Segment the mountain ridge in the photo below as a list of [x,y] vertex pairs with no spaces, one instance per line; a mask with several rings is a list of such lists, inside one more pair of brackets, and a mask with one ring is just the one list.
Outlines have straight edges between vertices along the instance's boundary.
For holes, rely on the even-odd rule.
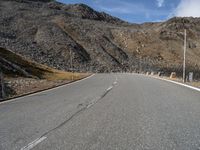
[[14,0],[0,1],[0,13],[3,14],[0,18],[0,46],[22,55],[30,60],[38,62],[60,70],[86,72],[84,71],[100,72],[139,71],[160,71],[168,73],[175,71],[181,75],[182,61],[183,31],[185,27],[188,32],[188,44],[187,71],[195,71],[199,77],[200,55],[200,42],[199,38],[200,34],[200,18],[184,18],[174,17],[164,22],[136,24],[126,22],[102,12],[98,12],[84,4],[64,4],[54,1]]

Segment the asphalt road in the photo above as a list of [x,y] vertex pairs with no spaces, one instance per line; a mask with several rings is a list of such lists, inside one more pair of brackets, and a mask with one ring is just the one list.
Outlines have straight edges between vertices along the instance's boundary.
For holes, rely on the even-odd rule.
[[149,150],[200,150],[200,92],[178,85],[164,81],[141,75],[133,74],[98,74],[76,83],[52,90],[17,99],[9,102],[0,104],[0,150],[28,150],[32,149],[37,150]]

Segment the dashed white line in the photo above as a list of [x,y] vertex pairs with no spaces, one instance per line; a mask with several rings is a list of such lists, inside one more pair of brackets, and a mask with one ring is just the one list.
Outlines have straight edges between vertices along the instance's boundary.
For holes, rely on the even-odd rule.
[[43,137],[37,139],[30,143],[26,146],[20,149],[23,150],[30,150],[40,143],[48,137],[43,136]]
[[[101,100],[101,97],[99,97],[91,101],[89,105],[86,107],[89,108],[95,104],[100,98]],[[104,94],[105,94],[111,90],[113,89],[114,85],[118,84],[116,83],[118,82],[116,81],[114,82],[113,82],[112,86],[108,87],[105,92]],[[117,80],[117,78],[115,79]]]
[[118,83],[116,81],[112,84],[116,85]]
[[105,90],[108,91],[112,89],[113,87],[114,86],[111,86]]

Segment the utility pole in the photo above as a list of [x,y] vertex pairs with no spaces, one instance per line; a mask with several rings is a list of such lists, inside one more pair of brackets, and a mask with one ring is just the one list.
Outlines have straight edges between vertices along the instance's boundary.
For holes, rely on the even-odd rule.
[[186,75],[186,55],[187,41],[187,33],[185,28],[184,33],[184,52],[183,65],[183,83],[185,83]]

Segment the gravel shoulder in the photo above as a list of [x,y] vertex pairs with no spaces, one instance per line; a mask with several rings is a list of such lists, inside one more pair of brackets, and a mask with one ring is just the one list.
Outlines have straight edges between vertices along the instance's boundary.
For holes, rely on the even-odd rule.
[[59,86],[60,85],[66,84],[70,82],[69,80],[61,80],[49,81],[45,79],[38,79],[28,78],[18,77],[16,78],[6,78],[5,80],[6,90],[6,94],[7,92],[6,98],[12,98],[28,94],[33,93],[47,89]]

